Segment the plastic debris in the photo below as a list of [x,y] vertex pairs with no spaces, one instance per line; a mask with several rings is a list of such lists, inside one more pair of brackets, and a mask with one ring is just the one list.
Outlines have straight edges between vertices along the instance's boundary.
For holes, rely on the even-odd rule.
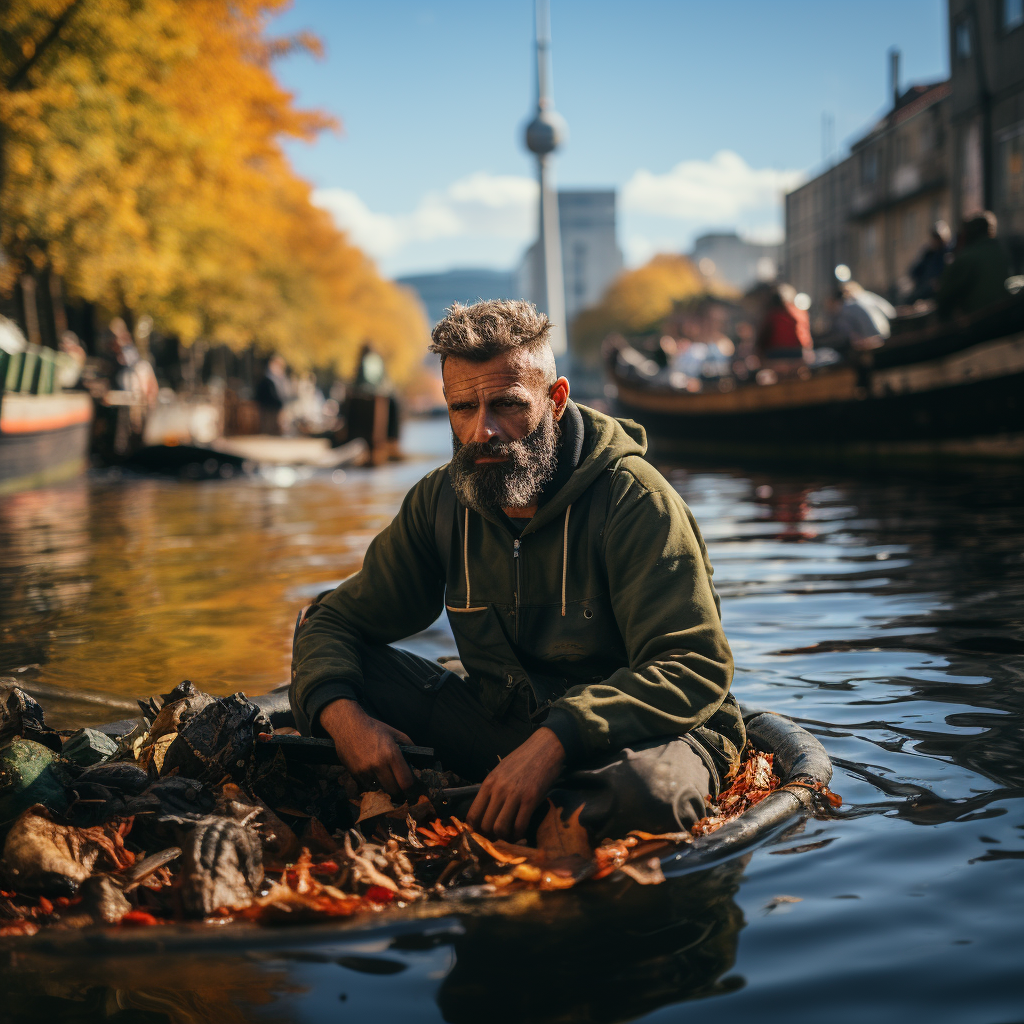
[[84,768],[107,761],[118,752],[118,744],[104,733],[90,728],[84,728],[77,731],[64,742],[61,753],[65,759]]

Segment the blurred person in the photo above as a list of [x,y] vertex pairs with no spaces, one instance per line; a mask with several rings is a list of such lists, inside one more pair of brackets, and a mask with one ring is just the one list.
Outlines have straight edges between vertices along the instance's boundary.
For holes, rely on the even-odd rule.
[[[299,432],[305,434],[318,434],[325,429],[325,397],[318,385],[314,372],[307,372],[300,376],[295,386],[295,397],[289,406],[289,414],[294,425]],[[337,410],[337,403],[333,403],[335,414]]]
[[793,286],[783,283],[774,288],[769,298],[757,335],[755,345],[756,354],[763,359],[802,359],[805,352],[810,352],[813,346],[808,313],[795,305],[796,291]]
[[58,374],[58,382],[63,389],[73,389],[79,382],[86,363],[87,355],[76,333],[70,330],[64,330],[61,336],[58,347],[69,359],[62,361]]
[[151,408],[158,402],[159,386],[153,367],[140,353],[124,319],[116,316],[108,325],[110,337],[109,345],[115,361],[113,380],[114,386],[119,390],[129,392],[141,399],[141,403]]
[[386,366],[384,360],[370,342],[366,342],[362,347],[358,360],[354,386],[361,389],[374,390],[381,388],[386,382]]
[[942,276],[937,292],[937,306],[940,317],[949,318],[957,314],[969,315],[1008,298],[1005,283],[1011,272],[1008,255],[997,237],[997,218],[989,211],[984,211],[965,220],[959,233],[956,255]]
[[914,303],[918,301],[934,299],[942,276],[946,268],[951,247],[951,232],[945,220],[938,220],[933,227],[929,241],[910,268],[909,273],[913,286],[907,298],[907,303]]
[[[370,543],[361,569],[309,609],[296,628],[290,700],[302,733],[331,737],[351,774],[399,796],[417,783],[398,744],[429,744],[445,767],[482,786],[466,817],[476,830],[504,838],[524,836],[548,795],[565,813],[576,810],[592,841],[636,827],[658,832],[688,828],[716,795],[745,741],[742,719],[731,695],[732,658],[722,626],[707,553],[695,521],[676,491],[647,460],[644,429],[569,401],[569,382],[557,373],[546,316],[526,301],[494,300],[466,307],[456,303],[433,329],[431,350],[439,355],[453,443],[452,461],[415,484],[394,521]],[[425,628],[446,607],[461,659],[441,665],[390,645]]]
[[260,432],[265,434],[280,435],[283,429],[282,416],[285,405],[293,399],[293,389],[287,373],[286,361],[279,354],[274,354],[268,361],[263,375],[256,388],[255,398],[260,414]]
[[887,340],[891,335],[891,328],[890,321],[896,318],[897,312],[893,305],[881,296],[866,289],[856,281],[852,280],[843,285],[845,295],[860,305],[870,316],[878,334],[883,340]]
[[857,301],[847,284],[838,286],[826,304],[826,308],[832,318],[830,330],[825,337],[815,340],[823,347],[828,347],[848,358],[857,353],[869,351],[881,346],[884,342],[875,321],[863,304]]

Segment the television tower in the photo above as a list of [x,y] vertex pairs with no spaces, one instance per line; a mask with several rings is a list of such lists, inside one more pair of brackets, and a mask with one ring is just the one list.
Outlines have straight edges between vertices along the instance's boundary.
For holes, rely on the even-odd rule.
[[557,358],[567,354],[567,339],[565,319],[565,300],[557,192],[553,181],[553,154],[567,136],[567,126],[564,120],[554,109],[551,85],[550,29],[548,0],[536,0],[535,11],[536,39],[537,107],[536,114],[525,130],[525,146],[537,156],[539,194],[538,241],[534,266],[534,293],[538,299],[538,307],[547,314],[552,324],[550,335],[551,347]]

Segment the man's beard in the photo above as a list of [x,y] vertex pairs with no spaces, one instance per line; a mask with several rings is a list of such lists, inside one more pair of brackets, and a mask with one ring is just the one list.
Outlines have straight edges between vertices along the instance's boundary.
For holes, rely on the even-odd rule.
[[[538,498],[544,486],[552,480],[557,469],[560,432],[552,413],[547,413],[534,431],[518,441],[481,443],[471,442],[463,444],[452,434],[453,456],[449,468],[449,475],[457,497],[461,504],[477,512],[492,512],[497,509],[528,507]],[[505,462],[476,464],[476,458],[505,456]]]

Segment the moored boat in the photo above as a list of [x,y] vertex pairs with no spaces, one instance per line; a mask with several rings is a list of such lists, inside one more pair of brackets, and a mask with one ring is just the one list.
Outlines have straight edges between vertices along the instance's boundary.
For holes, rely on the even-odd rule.
[[0,394],[0,494],[53,483],[71,478],[83,472],[87,465],[93,406],[91,397],[86,392],[61,392],[50,394],[37,394],[6,391]]
[[1024,463],[1024,293],[979,314],[948,323],[923,326],[914,318],[895,322],[893,338],[858,362],[804,370],[804,377],[761,373],[747,381],[724,378],[704,381],[699,392],[675,388],[622,344],[609,350],[608,367],[622,413],[639,419],[650,430],[654,447],[665,454],[782,462],[828,462],[848,465],[941,465],[971,461]]

